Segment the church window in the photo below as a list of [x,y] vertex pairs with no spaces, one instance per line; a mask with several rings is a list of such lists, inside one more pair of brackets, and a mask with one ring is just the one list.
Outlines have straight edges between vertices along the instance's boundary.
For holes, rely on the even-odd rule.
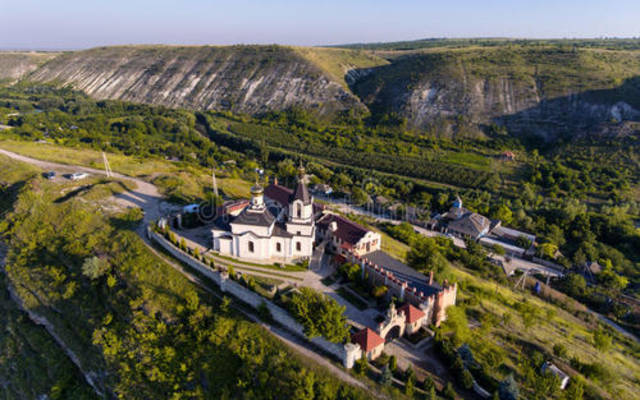
[[277,252],[281,252],[281,243],[276,243],[276,250]]
[[296,251],[300,252],[301,250],[301,242],[296,242]]
[[254,251],[254,243],[251,241],[249,241],[248,244],[248,248],[249,252],[253,253]]
[[298,204],[296,208],[297,208],[296,214],[297,212],[297,218],[301,218],[301,216],[302,206]]

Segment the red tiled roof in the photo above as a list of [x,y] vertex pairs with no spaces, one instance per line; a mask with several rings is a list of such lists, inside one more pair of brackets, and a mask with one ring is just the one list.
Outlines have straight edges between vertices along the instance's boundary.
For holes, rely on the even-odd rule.
[[384,343],[384,339],[382,338],[375,332],[369,328],[365,328],[352,335],[352,342],[359,344],[362,349],[366,352],[368,352],[372,350],[378,346]]
[[398,308],[398,312],[405,312],[406,323],[412,323],[424,317],[425,313],[419,309],[415,307],[409,303],[408,303]]
[[232,212],[245,208],[248,204],[249,206],[249,200],[243,199],[242,200],[232,201],[228,201],[223,204],[224,209],[228,212]]
[[264,195],[269,198],[281,204],[282,207],[288,207],[290,199],[293,194],[293,190],[283,186],[276,184],[272,184],[264,189]]

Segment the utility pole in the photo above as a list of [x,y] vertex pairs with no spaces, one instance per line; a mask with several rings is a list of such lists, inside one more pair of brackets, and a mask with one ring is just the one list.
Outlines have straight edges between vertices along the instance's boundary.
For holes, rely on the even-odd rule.
[[212,169],[212,176],[213,192],[217,199],[218,195],[219,197],[218,191],[216,178],[215,173],[215,169]]
[[521,285],[523,291],[525,289],[526,279],[527,275],[529,271],[526,268],[523,272],[523,274],[513,287],[516,288]]
[[105,170],[106,176],[108,177],[112,177],[113,174],[111,169],[105,152],[103,151],[102,153]]

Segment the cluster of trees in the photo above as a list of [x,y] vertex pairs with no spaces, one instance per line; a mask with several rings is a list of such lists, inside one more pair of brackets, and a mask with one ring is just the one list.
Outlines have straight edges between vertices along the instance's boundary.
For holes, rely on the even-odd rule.
[[[64,342],[77,352],[85,368],[98,372],[95,382],[117,397],[136,399],[147,398],[232,398],[241,394],[248,398],[353,399],[366,398],[362,392],[334,380],[331,376],[307,367],[258,326],[243,319],[229,307],[229,299],[219,301],[201,292],[179,273],[151,254],[136,234],[112,222],[125,216],[113,215],[111,219],[89,205],[76,199],[53,204],[59,190],[38,178],[34,183],[27,183],[17,198],[12,211],[6,215],[2,233],[10,248],[6,269],[8,278],[28,307],[49,319]],[[315,299],[308,303],[319,314],[324,310]],[[344,339],[346,332],[335,328],[333,339]],[[325,327],[316,327],[324,334]],[[324,319],[325,326],[333,326]]]
[[349,335],[349,330],[344,312],[346,308],[335,301],[310,288],[303,287],[296,293],[286,303],[287,308],[303,326],[307,336],[311,338],[318,336],[322,336],[329,341],[337,343],[341,343],[348,339]]
[[214,166],[228,159],[242,158],[237,154],[220,148],[200,133],[193,112],[109,100],[99,101],[92,100],[85,95],[67,88],[59,89],[48,86],[29,86],[25,88],[0,88],[0,110],[6,109],[8,114],[19,114],[8,117],[7,124],[14,126],[13,133],[23,138],[34,139],[48,138],[69,146],[87,146],[97,150],[104,150],[142,157],[150,157],[157,156],[197,163],[204,166]]
[[470,188],[486,187],[497,183],[493,173],[481,168],[472,168],[459,164],[449,162],[441,157],[429,147],[419,147],[426,145],[412,135],[395,135],[391,137],[380,135],[375,131],[361,131],[362,128],[352,127],[302,127],[298,124],[288,123],[282,126],[274,126],[257,121],[253,122],[242,122],[229,123],[228,128],[230,132],[244,139],[253,141],[254,146],[265,148],[263,143],[276,148],[299,152],[325,160],[368,169],[372,168],[378,171],[448,183]]

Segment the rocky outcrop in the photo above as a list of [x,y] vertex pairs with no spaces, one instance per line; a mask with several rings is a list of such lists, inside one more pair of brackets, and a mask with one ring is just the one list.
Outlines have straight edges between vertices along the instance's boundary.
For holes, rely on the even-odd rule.
[[580,50],[551,48],[504,48],[494,49],[452,49],[414,53],[393,59],[391,64],[373,69],[352,84],[352,89],[376,116],[393,113],[406,119],[409,126],[418,129],[445,129],[462,122],[478,125],[494,124],[505,125],[511,133],[529,133],[551,138],[567,133],[587,130],[601,123],[615,123],[640,117],[640,86],[635,78],[640,72],[640,53],[626,51]]
[[57,53],[18,52],[0,52],[0,80],[6,80],[10,82],[14,82],[38,68],[38,66],[57,55]]
[[339,83],[334,81],[320,69],[289,48],[276,46],[186,47],[160,46],[132,46],[128,47],[106,47],[65,54],[48,63],[29,76],[31,80],[43,82],[54,82],[61,85],[71,85],[98,99],[115,99],[152,104],[201,110],[230,110],[236,112],[255,114],[272,110],[282,110],[292,107],[301,107],[325,115],[352,108],[365,110],[361,103]]
[[359,114],[370,112],[374,119],[383,120],[388,116],[405,119],[409,128],[449,135],[487,131],[487,126],[505,126],[510,133],[539,135],[551,139],[561,136],[593,132],[621,134],[616,124],[629,128],[624,122],[638,120],[640,113],[640,85],[636,78],[640,72],[640,52],[552,46],[505,46],[434,49],[411,52],[384,52],[386,60],[373,53],[344,49],[294,48],[278,46],[238,46],[216,47],[137,46],[107,47],[61,54],[28,74],[34,65],[12,70],[11,76],[21,75],[31,80],[73,86],[98,99],[114,99],[198,110],[224,110],[252,114],[298,107],[319,115],[332,116],[344,110],[356,110]]

